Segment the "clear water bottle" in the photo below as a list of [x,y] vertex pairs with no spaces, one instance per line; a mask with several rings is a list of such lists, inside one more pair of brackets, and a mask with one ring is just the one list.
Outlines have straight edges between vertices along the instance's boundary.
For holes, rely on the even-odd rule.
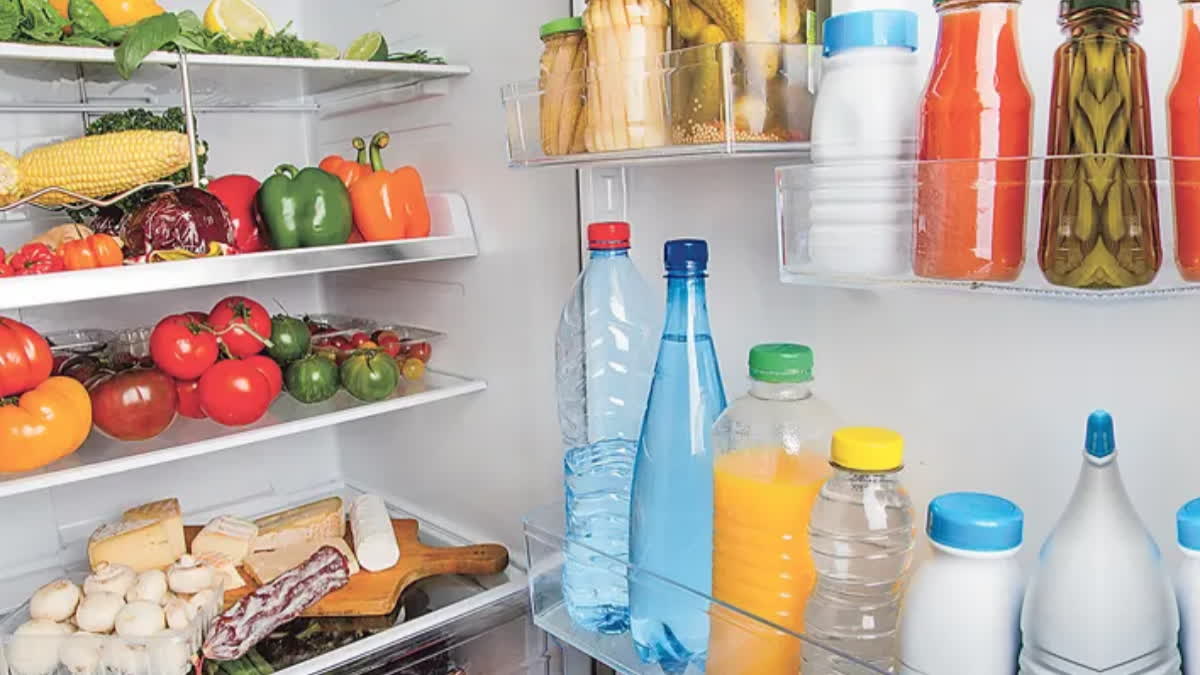
[[[714,426],[714,485],[713,598],[799,634],[804,631],[804,608],[816,580],[808,537],[810,514],[820,489],[831,473],[827,455],[831,437],[840,424],[830,405],[813,393],[813,353],[809,347],[791,344],[767,344],[754,347],[749,354],[750,392],[730,405]],[[719,605],[713,605],[707,671],[727,675],[798,674],[801,657],[795,639]]]
[[693,660],[701,664],[706,653],[709,630],[708,602],[680,587],[705,595],[711,592],[713,493],[713,467],[711,429],[726,404],[706,306],[707,243],[700,240],[679,240],[666,243],[667,315],[634,471],[631,558],[635,570],[630,579],[632,631],[637,653],[646,663],[658,663],[665,672],[683,672]]
[[567,543],[563,577],[563,593],[569,614],[581,628],[616,635],[630,629],[627,576],[630,500],[634,457],[653,372],[653,361],[661,317],[648,286],[629,259],[629,225],[625,223],[601,223],[588,226],[590,259],[563,311],[556,339],[558,407],[565,452],[564,462]]
[[[903,438],[897,433],[882,429],[850,428],[835,432],[830,456],[835,475],[824,484],[814,508],[808,534],[818,578],[806,610],[806,633],[819,644],[842,652],[886,672],[894,672],[901,590],[910,567],[914,543],[912,503],[898,476],[903,464]],[[813,649],[804,651],[804,675],[827,675],[862,672],[860,667],[830,652]]]

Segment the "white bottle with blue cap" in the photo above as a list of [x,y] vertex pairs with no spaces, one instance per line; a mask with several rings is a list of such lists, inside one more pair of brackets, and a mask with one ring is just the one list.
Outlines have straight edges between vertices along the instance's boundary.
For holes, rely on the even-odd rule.
[[1177,515],[1177,536],[1179,546],[1184,555],[1176,580],[1176,587],[1180,617],[1180,646],[1185,675],[1200,675],[1200,498],[1183,505]]
[[874,10],[838,14],[824,23],[824,55],[821,81],[814,110],[812,136],[812,167],[809,174],[810,215],[807,248],[811,263],[821,271],[862,276],[891,276],[910,270],[913,197],[910,160],[914,159],[921,81],[916,54],[918,39],[918,17],[914,12],[901,10]]
[[1023,542],[1023,512],[1007,499],[979,493],[954,493],[935,498],[928,507],[927,532],[934,554],[916,573],[906,594],[900,622],[900,674],[910,675],[1011,675],[1016,671],[1020,642],[1020,618],[1025,579],[1016,557]]
[[1118,470],[1112,418],[1107,412],[1097,411],[1088,420],[1085,461],[1075,490],[1066,511],[1041,549],[1038,569],[1031,579],[1022,613],[1021,675],[1178,675],[1181,665],[1178,646],[1179,616],[1173,588],[1164,569],[1160,551],[1131,503]]

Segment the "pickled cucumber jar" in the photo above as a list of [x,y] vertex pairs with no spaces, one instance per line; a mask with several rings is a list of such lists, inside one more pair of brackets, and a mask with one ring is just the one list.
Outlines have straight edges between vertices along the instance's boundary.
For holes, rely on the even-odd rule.
[[815,45],[819,40],[820,19],[816,0],[672,0],[673,50],[669,65],[673,143],[684,144],[808,141],[814,91],[809,80],[811,50],[797,45]]
[[543,152],[547,157],[585,152],[584,133],[586,129],[587,119],[585,106],[586,94],[587,40],[582,17],[569,17],[549,22],[541,27],[540,33],[544,46],[539,75],[540,107],[540,131]]

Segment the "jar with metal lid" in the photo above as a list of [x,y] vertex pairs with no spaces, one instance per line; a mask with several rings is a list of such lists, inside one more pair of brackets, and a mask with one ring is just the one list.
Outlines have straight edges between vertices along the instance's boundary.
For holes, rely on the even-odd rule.
[[540,33],[544,46],[539,75],[541,139],[543,154],[553,156],[585,152],[584,133],[587,125],[586,94],[587,41],[582,17],[567,17],[547,23],[541,27]]

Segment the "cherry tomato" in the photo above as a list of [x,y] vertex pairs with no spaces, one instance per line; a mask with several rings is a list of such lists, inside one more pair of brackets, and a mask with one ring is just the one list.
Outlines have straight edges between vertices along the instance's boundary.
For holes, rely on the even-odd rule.
[[157,324],[150,337],[150,353],[155,365],[166,374],[181,380],[196,380],[217,361],[219,354],[218,338],[207,326],[186,315],[174,315],[165,318]]
[[272,328],[270,315],[262,305],[246,297],[234,296],[220,301],[209,314],[209,324],[218,334],[220,342],[225,345],[231,355],[237,358],[244,358],[261,353],[266,347]]
[[178,414],[193,419],[207,419],[202,407],[199,392],[199,380],[186,381],[177,379],[176,386],[178,401]]
[[401,341],[400,337],[396,332],[388,330],[377,330],[372,334],[371,339],[379,345],[383,345],[391,343],[398,343]]
[[420,380],[424,377],[426,370],[426,366],[424,362],[416,358],[410,358],[403,363],[401,371],[404,378],[409,381],[416,381]]
[[351,347],[357,349],[361,347],[365,343],[371,341],[371,337],[367,334],[363,332],[356,332],[349,339]]
[[351,350],[353,348],[351,342],[346,337],[338,336],[330,339],[327,343],[328,344],[336,349],[343,351]]
[[396,341],[397,342],[388,342],[379,344],[379,349],[393,358],[397,358],[400,354],[402,346],[400,342]]
[[412,358],[418,359],[427,364],[430,360],[432,351],[431,346],[428,342],[422,342],[409,345],[407,354]]
[[283,388],[284,378],[282,370],[274,360],[264,355],[260,355],[245,359],[245,363],[254,367],[267,378],[271,385],[271,400],[274,401],[282,391]]
[[372,341],[368,340],[356,345],[356,348],[360,349],[379,350],[379,345]]
[[258,421],[266,414],[272,401],[273,384],[252,364],[237,360],[228,360],[219,362],[207,371],[199,381],[199,392],[202,409],[214,421],[227,426],[244,426]]

